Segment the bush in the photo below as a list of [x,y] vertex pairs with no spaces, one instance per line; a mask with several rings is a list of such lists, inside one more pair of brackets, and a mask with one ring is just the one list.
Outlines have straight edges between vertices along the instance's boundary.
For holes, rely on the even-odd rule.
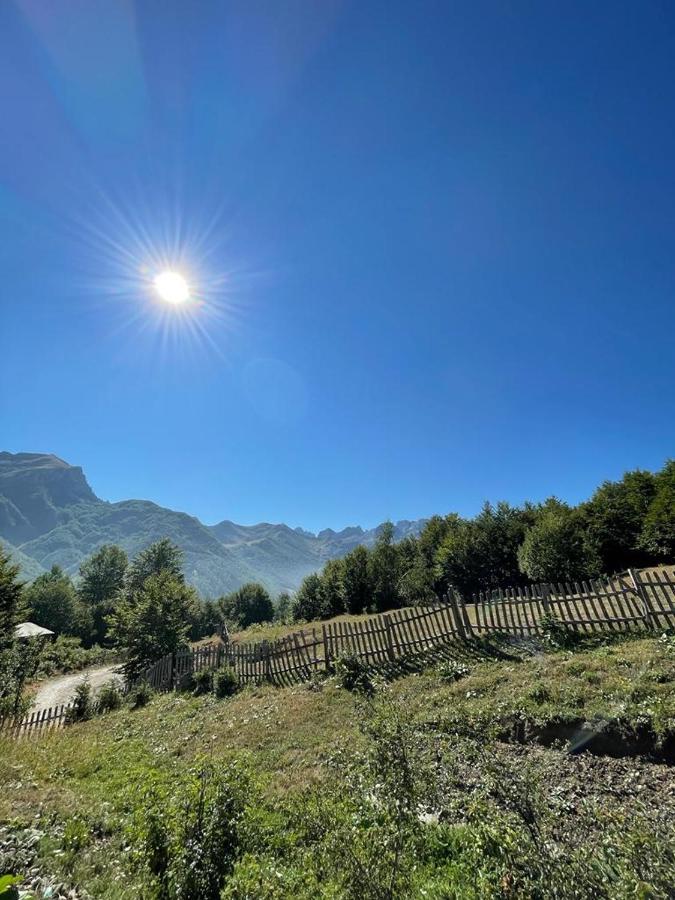
[[221,698],[232,695],[239,689],[239,681],[235,671],[230,665],[223,665],[214,673],[213,680],[213,688],[217,697]]
[[346,654],[335,659],[334,669],[339,685],[347,690],[365,694],[371,696],[375,691],[375,685],[368,666],[356,654]]
[[103,685],[99,692],[96,703],[96,712],[99,714],[119,709],[122,704],[122,696],[118,682],[114,680],[111,680]]
[[131,708],[136,709],[145,707],[153,697],[154,692],[150,685],[145,681],[140,681],[132,687],[128,694],[128,701]]
[[22,883],[23,879],[19,877],[8,874],[2,874],[0,877],[0,900],[17,900],[20,896],[17,885]]
[[200,900],[219,900],[226,877],[231,872],[239,849],[241,820],[244,812],[248,781],[244,773],[235,767],[217,770],[211,765],[204,765],[197,769],[191,770],[186,781],[180,784],[172,796],[157,788],[152,788],[144,797],[138,822],[131,836],[138,849],[138,856],[151,877],[153,885],[152,897],[162,900],[181,898]]
[[570,649],[576,646],[579,642],[579,634],[571,629],[563,622],[557,619],[550,614],[546,614],[542,619],[540,625],[545,641],[552,647],[556,649]]
[[95,706],[92,698],[91,687],[89,680],[86,676],[76,687],[72,706],[67,710],[66,717],[66,722],[70,724],[91,719],[95,711]]
[[213,680],[214,670],[211,668],[203,668],[193,673],[192,678],[192,690],[194,695],[197,696],[207,694],[211,692],[213,688]]
[[115,651],[102,648],[96,645],[84,649],[79,638],[75,637],[60,635],[52,642],[46,643],[43,648],[37,672],[38,676],[50,676],[61,673],[65,674],[79,671],[90,666],[106,664],[115,661],[118,655]]

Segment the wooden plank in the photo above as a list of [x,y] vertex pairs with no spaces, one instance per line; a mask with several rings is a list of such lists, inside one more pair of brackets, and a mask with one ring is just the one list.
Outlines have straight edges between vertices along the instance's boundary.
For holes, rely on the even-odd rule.
[[401,627],[402,634],[404,635],[404,645],[406,649],[410,648],[414,648],[415,642],[414,635],[409,623],[409,616],[407,610],[401,610],[401,617],[399,620]]
[[590,621],[595,617],[592,614],[589,604],[589,598],[592,592],[589,585],[586,581],[582,581],[579,590],[580,597],[579,602],[582,611],[584,630],[587,632],[592,632],[593,628]]
[[415,649],[419,651],[426,649],[427,643],[426,632],[424,626],[426,619],[425,615],[418,615],[411,618],[411,628],[414,635]]
[[600,578],[596,580],[597,589],[601,596],[606,610],[608,611],[608,622],[622,625],[617,620],[622,617],[622,611],[617,608],[616,598],[610,589],[607,582]]
[[587,619],[591,631],[596,631],[595,624],[603,621],[606,617],[606,612],[602,601],[595,590],[593,581],[589,579],[588,586],[588,590],[586,598],[590,611]]
[[456,632],[460,638],[464,639],[466,636],[463,620],[459,606],[457,596],[458,598],[457,592],[452,588],[449,595],[450,603],[450,610],[453,617]]
[[537,587],[533,585],[531,586],[526,586],[525,591],[526,597],[528,601],[528,613],[531,626],[531,631],[537,634],[541,634],[540,623],[541,614],[540,601],[537,591]]
[[500,588],[498,592],[502,605],[502,609],[504,613],[504,617],[508,625],[508,629],[511,634],[517,634],[517,627],[515,619],[513,607],[509,601],[508,593],[508,589],[504,590]]
[[356,621],[350,624],[350,627],[356,649],[356,655],[368,663],[368,648],[365,634],[363,632],[362,626],[360,622]]
[[429,625],[428,632],[431,642],[431,646],[438,646],[443,643],[444,637],[440,621],[440,612],[437,607],[432,606],[430,609],[430,614],[428,620]]
[[488,615],[488,620],[490,624],[490,631],[496,633],[501,632],[501,622],[499,616],[499,611],[497,606],[494,601],[494,597],[492,591],[485,591],[484,594]]
[[521,634],[525,637],[529,635],[531,631],[530,621],[526,595],[522,586],[517,586],[515,590],[517,611],[520,619]]
[[322,629],[324,648],[324,664],[327,672],[330,668],[332,657],[331,632],[331,625],[322,624]]
[[452,618],[450,607],[447,602],[441,602],[438,607],[439,615],[442,621],[443,632],[446,642],[452,640],[456,634],[456,630]]
[[501,596],[497,590],[491,589],[489,593],[491,603],[500,633],[506,633],[509,629]]

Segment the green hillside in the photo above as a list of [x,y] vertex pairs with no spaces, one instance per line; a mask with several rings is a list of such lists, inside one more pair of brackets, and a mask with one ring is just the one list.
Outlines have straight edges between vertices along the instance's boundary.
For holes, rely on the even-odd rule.
[[38,562],[17,548],[12,546],[8,541],[2,540],[0,543],[10,554],[14,563],[20,566],[20,573],[21,580],[28,582],[32,581],[46,570]]
[[[227,699],[186,694],[158,695],[143,709],[126,708],[33,741],[14,743],[0,738],[0,858],[5,868],[46,887],[59,883],[103,900],[159,897],[157,875],[165,865],[184,887],[207,858],[220,867],[215,889],[176,895],[203,898],[378,900],[385,898],[583,898],[667,900],[675,879],[675,784],[670,767],[657,761],[675,748],[675,650],[672,639],[628,638],[589,643],[575,651],[542,652],[543,646],[516,644],[488,650],[452,648],[391,683],[375,680],[368,694],[346,690],[340,676],[286,688],[250,687]],[[593,723],[594,732],[607,737],[599,755],[579,754],[580,723]]]

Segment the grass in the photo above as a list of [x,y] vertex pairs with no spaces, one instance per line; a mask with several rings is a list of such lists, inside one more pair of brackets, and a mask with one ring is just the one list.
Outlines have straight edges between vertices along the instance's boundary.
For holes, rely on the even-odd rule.
[[[330,679],[320,685],[299,685],[291,688],[251,687],[226,700],[175,694],[157,696],[142,710],[125,709],[38,739],[14,743],[0,737],[0,820],[11,834],[23,834],[38,822],[43,836],[39,844],[40,865],[53,874],[81,884],[100,900],[145,896],[129,867],[125,828],[139,806],[139,794],[149,782],[177,783],[197,760],[206,758],[219,767],[239,758],[256,774],[265,803],[287,802],[313,788],[324,789],[334,776],[333,760],[341,751],[352,757],[367,750],[368,739],[360,725],[367,702]],[[542,653],[528,645],[503,648],[500,659],[477,650],[447,652],[445,660],[416,672],[402,673],[375,693],[404,712],[407,724],[428,741],[451,742],[456,734],[468,735],[515,777],[523,765],[535,773],[549,804],[572,803],[565,813],[571,823],[576,804],[599,803],[606,814],[632,821],[638,813],[659,828],[675,814],[675,787],[669,769],[640,760],[578,756],[536,746],[510,746],[496,740],[517,720],[542,725],[564,721],[618,722],[626,732],[649,726],[661,742],[675,733],[675,644],[672,639],[628,638],[566,651]],[[461,805],[483,778],[486,757],[462,756],[459,784],[445,784],[446,802]]]
[[491,726],[499,728],[517,719],[526,719],[539,725],[554,721],[622,722],[627,729],[637,729],[648,724],[660,739],[667,738],[675,732],[675,643],[672,638],[625,638],[585,649],[538,654],[524,661],[486,660],[474,666],[466,677],[444,683],[433,670],[400,684],[399,692],[404,702],[426,719],[435,712],[447,721],[465,726],[478,733]]

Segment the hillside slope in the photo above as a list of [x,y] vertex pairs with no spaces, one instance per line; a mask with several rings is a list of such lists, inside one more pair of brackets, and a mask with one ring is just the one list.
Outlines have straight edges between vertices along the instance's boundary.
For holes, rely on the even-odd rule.
[[[75,884],[100,900],[123,900],[151,895],[151,877],[142,864],[148,823],[184,821],[199,773],[217,773],[245,792],[246,810],[232,848],[232,865],[225,873],[223,898],[301,900],[394,897],[514,898],[556,896],[559,900],[673,897],[675,789],[671,768],[640,752],[640,737],[650,730],[665,744],[673,739],[673,642],[637,636],[561,653],[513,644],[498,653],[449,646],[440,658],[388,684],[378,683],[370,700],[343,688],[338,678],[286,687],[252,686],[227,699],[176,692],[154,697],[143,709],[124,709],[31,741],[14,742],[0,734],[0,845],[8,869],[29,881],[39,872],[48,884]],[[545,728],[567,730],[580,720],[595,722],[598,733],[612,732],[616,744],[593,756],[569,734],[556,749],[539,739]],[[391,874],[400,855],[407,878],[389,895],[367,889]],[[344,847],[360,864],[345,866]],[[400,799],[414,798],[412,816]],[[537,727],[524,732],[523,719]],[[392,834],[401,838],[392,851]]]
[[[234,590],[246,581],[261,581],[273,594],[283,590],[295,590],[306,575],[321,568],[328,559],[343,555],[360,543],[371,544],[376,540],[378,529],[347,528],[339,532],[326,529],[317,534],[279,524],[263,523],[247,527],[225,520],[213,526],[206,526],[193,516],[166,508],[146,500],[128,500],[112,503],[99,499],[89,485],[82,469],[49,454],[1,452],[0,457],[0,539],[9,545],[26,578],[33,578],[56,563],[72,574],[76,574],[81,561],[103,543],[117,543],[131,556],[161,537],[169,537],[185,551],[185,575],[203,596],[216,596]],[[396,539],[419,530],[423,522],[404,521],[396,524]]]

